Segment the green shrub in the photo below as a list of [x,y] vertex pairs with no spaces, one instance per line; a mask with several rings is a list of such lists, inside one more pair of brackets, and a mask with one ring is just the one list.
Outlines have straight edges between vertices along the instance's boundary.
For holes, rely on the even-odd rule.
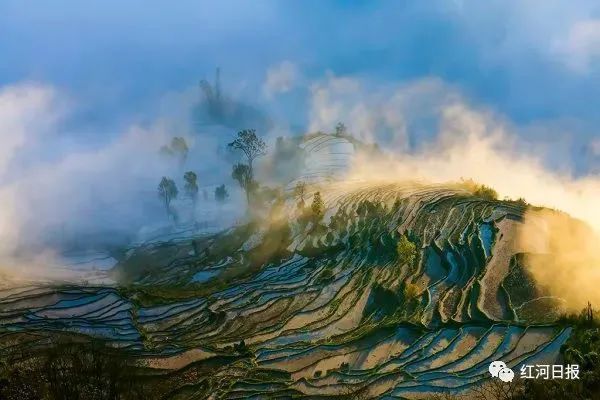
[[498,200],[498,193],[492,188],[486,185],[477,183],[472,179],[461,179],[462,185],[464,186],[476,196],[483,198],[487,200]]
[[325,212],[325,207],[324,202],[322,199],[320,192],[316,192],[313,197],[313,200],[311,205],[311,209],[312,215],[315,221],[319,221],[322,219]]
[[400,238],[397,244],[397,248],[396,248],[399,261],[410,266],[414,265],[417,255],[417,248],[416,244],[411,241],[404,233]]
[[497,200],[498,198],[498,193],[492,188],[488,186],[484,185],[480,185],[475,189],[474,194],[475,196],[483,198],[487,200]]
[[333,278],[333,273],[331,269],[326,268],[319,274],[314,283],[321,284],[330,282]]
[[420,291],[420,289],[418,285],[407,282],[406,282],[404,286],[404,295],[405,299],[411,299],[417,297]]

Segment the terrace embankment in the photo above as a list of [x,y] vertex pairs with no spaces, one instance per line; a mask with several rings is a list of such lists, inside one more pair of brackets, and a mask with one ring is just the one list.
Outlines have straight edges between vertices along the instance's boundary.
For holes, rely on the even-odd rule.
[[[426,186],[414,184],[384,184],[334,183],[319,186],[326,208],[323,218],[314,218],[299,209],[290,194],[275,217],[230,229],[214,236],[172,238],[167,242],[151,242],[130,250],[112,272],[120,284],[114,286],[38,285],[0,291],[0,333],[4,344],[17,339],[21,346],[36,347],[58,333],[99,338],[134,354],[158,377],[170,370],[184,370],[216,360],[220,362],[189,379],[167,397],[273,398],[291,396],[322,396],[358,393],[366,398],[420,398],[436,392],[461,392],[488,379],[488,363],[500,358],[514,369],[525,363],[553,362],[571,331],[553,324],[562,311],[560,300],[550,297],[532,281],[523,262],[523,254],[534,254],[538,249],[525,248],[514,239],[523,223],[525,205],[515,202],[482,199],[458,186]],[[398,250],[400,241],[412,243],[415,252]]]

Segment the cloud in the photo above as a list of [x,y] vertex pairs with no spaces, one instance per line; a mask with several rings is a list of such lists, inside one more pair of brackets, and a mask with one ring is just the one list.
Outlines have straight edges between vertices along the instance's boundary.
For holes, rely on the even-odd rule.
[[537,250],[525,256],[525,265],[539,286],[565,301],[565,305],[570,311],[579,312],[589,300],[594,304],[600,303],[600,292],[596,289],[600,278],[600,256],[597,251],[600,240],[598,233],[590,229],[588,225],[565,214],[545,209],[536,210],[531,208],[525,215],[525,222],[518,238],[523,248]]
[[322,82],[315,83],[311,87],[311,96],[309,110],[309,131],[324,131],[331,132],[336,123],[344,120],[349,124],[360,134],[363,127],[367,128],[367,132],[372,131],[372,127],[366,122],[369,120],[368,116],[353,113],[353,111],[367,111],[369,109],[365,107],[365,101],[360,99],[363,92],[362,83],[355,79],[344,77],[337,77],[330,75]]
[[[0,88],[0,138],[7,143],[0,154],[0,257],[8,257],[24,251],[41,254],[50,239],[59,239],[64,234],[85,239],[85,233],[97,234],[117,230],[135,232],[142,227],[157,221],[164,224],[164,214],[156,197],[156,185],[162,175],[181,176],[182,171],[160,159],[157,150],[176,133],[185,136],[191,129],[182,121],[189,112],[194,92],[171,93],[162,104],[165,108],[150,123],[128,125],[111,135],[111,139],[85,149],[58,148],[55,156],[31,163],[31,154],[54,152],[57,146],[49,146],[69,128],[65,123],[76,114],[75,101],[53,87],[33,83]],[[523,197],[531,203],[560,209],[591,224],[596,230],[600,230],[600,212],[595,202],[600,196],[600,179],[593,175],[574,177],[568,172],[556,172],[545,167],[539,145],[524,142],[518,134],[519,129],[497,113],[469,100],[455,87],[438,78],[428,77],[407,82],[378,82],[356,77],[338,76],[331,73],[310,85],[308,103],[309,126],[311,131],[321,130],[331,132],[337,122],[344,122],[352,135],[365,141],[376,142],[388,153],[389,158],[372,159],[359,155],[350,172],[351,178],[371,180],[420,180],[432,182],[458,181],[462,176],[493,187],[503,196],[514,198]],[[190,159],[202,182],[222,183],[229,174],[228,164],[216,156],[218,146],[229,139],[224,132],[207,129],[190,139],[192,152]]]
[[32,141],[41,139],[52,131],[64,116],[67,101],[58,98],[57,94],[52,87],[30,83],[19,85],[13,85],[0,88],[0,137],[2,144],[0,148],[0,179],[6,174],[9,164],[23,147],[30,145]]
[[309,132],[317,131],[332,132],[338,122],[344,122],[352,135],[365,142],[376,142],[384,146],[404,151],[408,150],[418,138],[422,141],[432,134],[429,125],[435,118],[442,106],[449,103],[460,96],[458,92],[438,78],[428,77],[400,84],[387,82],[380,84],[350,77],[342,77],[329,74],[326,78],[311,85],[309,104]]
[[600,157],[600,138],[595,138],[597,139],[592,140],[589,145],[589,148],[591,152],[594,157]]
[[[539,143],[525,143],[517,133],[518,128],[496,113],[479,105],[473,105],[453,88],[438,80],[420,80],[400,85],[390,85],[394,88],[387,93],[359,79],[330,77],[325,81],[315,85],[311,102],[311,130],[323,129],[329,131],[335,121],[344,120],[351,134],[379,141],[383,131],[388,130],[387,134],[399,136],[401,140],[392,139],[382,147],[391,157],[385,161],[369,160],[355,164],[354,176],[358,178],[399,180],[411,178],[435,182],[458,181],[461,177],[474,179],[497,189],[501,195],[513,198],[523,197],[534,204],[560,209],[587,221],[600,229],[600,213],[594,205],[594,200],[600,193],[600,179],[594,175],[586,175],[576,178],[567,171],[557,172],[546,167],[540,149],[546,146],[542,138]],[[416,148],[408,149],[403,142],[409,125],[424,121],[435,123],[426,125],[434,131],[429,139]],[[390,123],[388,115],[401,122]]]
[[[525,249],[533,249],[544,257],[529,257],[527,266],[539,284],[549,289],[552,295],[563,298],[570,309],[576,310],[583,306],[587,300],[600,301],[596,288],[600,272],[600,257],[596,254],[600,244],[600,210],[597,206],[597,200],[600,196],[600,176],[592,174],[577,177],[566,171],[552,170],[545,165],[541,151],[546,145],[541,138],[539,143],[524,143],[517,133],[519,128],[494,111],[470,102],[450,87],[439,82],[435,86],[437,90],[431,90],[431,82],[415,82],[396,87],[387,97],[382,94],[373,102],[368,96],[357,104],[332,101],[332,91],[344,99],[367,84],[357,79],[336,78],[336,83],[317,88],[313,106],[324,104],[320,114],[315,112],[315,124],[325,121],[330,115],[341,116],[343,110],[365,109],[378,123],[372,125],[376,131],[360,132],[364,136],[376,138],[382,134],[377,130],[382,127],[401,137],[400,141],[390,140],[388,146],[381,146],[385,155],[357,153],[347,177],[350,185],[356,182],[392,182],[415,181],[426,183],[458,183],[465,178],[493,187],[502,198],[523,199],[534,205],[548,207],[545,211],[527,213],[523,233],[517,237]],[[406,135],[406,123],[386,126],[378,110],[385,108],[400,121],[413,121],[422,111],[417,103],[436,105],[429,115],[436,120],[435,131],[429,140],[416,148],[408,148],[401,144]],[[544,244],[535,248],[529,244],[533,241]],[[354,131],[350,121],[349,132]],[[559,210],[567,214],[562,214],[551,209]]]
[[276,65],[271,67],[267,70],[266,79],[263,88],[263,92],[267,98],[271,98],[276,95],[288,92],[297,84],[300,77],[299,71],[296,65],[290,61],[285,60]]
[[0,160],[0,165],[6,178],[0,187],[0,202],[3,206],[0,227],[0,256],[23,251],[23,245],[30,246],[40,245],[47,237],[67,228],[67,233],[98,231],[100,227],[119,229],[140,218],[139,191],[141,187],[154,188],[152,180],[161,175],[161,164],[157,154],[157,148],[166,141],[166,134],[159,129],[149,130],[133,127],[108,144],[80,152],[63,149],[65,155],[56,159],[51,158],[34,163],[15,163],[10,161],[18,157],[28,159],[27,153],[36,152],[48,142],[56,139],[59,117],[67,117],[70,111],[58,105],[64,103],[63,98],[55,89],[46,86],[24,85],[3,89],[0,93],[0,105],[9,103],[8,111],[5,107],[0,115],[0,134],[3,142],[8,142],[9,146],[3,148]]
[[355,178],[393,180],[412,179],[433,182],[455,182],[463,178],[471,178],[496,189],[502,197],[506,196],[515,199],[522,197],[533,204],[562,210],[587,222],[600,232],[600,211],[595,205],[595,200],[600,194],[600,177],[589,175],[576,178],[568,172],[558,172],[547,168],[533,143],[526,146],[514,131],[514,127],[502,117],[487,109],[474,106],[464,99],[457,96],[450,96],[452,100],[440,106],[437,112],[437,130],[432,139],[413,152],[396,147],[384,147],[391,157],[385,160],[359,159],[352,174]]
[[588,72],[593,64],[597,60],[600,55],[600,19],[587,19],[578,21],[571,26],[565,37],[555,41],[554,45],[554,49],[563,59],[565,64],[571,69],[576,72],[583,73]]
[[[180,186],[184,170],[178,163],[160,156],[159,149],[174,136],[185,136],[191,149],[185,169],[192,169],[198,173],[201,190],[216,184],[229,183],[228,164],[218,155],[218,147],[222,141],[227,139],[219,129],[210,127],[193,137],[187,134],[191,131],[189,119],[182,118],[182,110],[191,110],[190,93],[171,94],[166,97],[170,106],[177,104],[174,123],[169,110],[164,110],[147,124],[128,124],[117,131],[106,135],[107,139],[87,146],[75,146],[64,137],[75,138],[87,128],[72,124],[77,118],[77,102],[55,87],[39,84],[22,84],[0,88],[0,141],[4,144],[0,151],[0,267],[39,268],[56,264],[56,259],[66,247],[105,246],[109,244],[123,244],[147,228],[169,225],[155,189],[162,176],[171,176]],[[188,212],[185,201],[180,198],[175,206],[185,216]],[[41,253],[47,258],[46,263],[39,257]],[[237,211],[230,214],[236,217]]]
[[21,229],[20,222],[16,213],[22,207],[21,200],[16,191],[12,187],[14,179],[10,173],[10,165],[18,154],[23,151],[25,147],[49,134],[53,130],[64,114],[64,104],[57,100],[57,94],[54,89],[48,86],[26,83],[28,84],[7,86],[0,89],[0,141],[2,145],[0,149],[0,203],[2,207],[0,211],[0,256],[13,249],[19,236]]

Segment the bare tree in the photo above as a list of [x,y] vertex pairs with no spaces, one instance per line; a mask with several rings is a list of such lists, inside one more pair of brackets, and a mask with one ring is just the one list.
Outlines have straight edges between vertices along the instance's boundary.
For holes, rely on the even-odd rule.
[[34,351],[13,349],[2,354],[7,366],[0,371],[0,399],[13,400],[62,399],[109,400],[125,399],[132,400],[158,399],[159,396],[153,383],[145,379],[136,365],[137,360],[127,353],[108,346],[101,342],[94,342],[89,343],[67,342],[53,343],[51,347],[40,349]]
[[512,382],[503,382],[498,379],[490,379],[480,385],[477,385],[473,387],[469,394],[471,399],[480,400],[516,400],[524,398],[524,387],[523,380],[519,379],[516,379]]
[[306,183],[303,181],[298,181],[295,186],[294,189],[294,194],[298,199],[298,208],[299,208],[303,209],[305,205],[306,187]]

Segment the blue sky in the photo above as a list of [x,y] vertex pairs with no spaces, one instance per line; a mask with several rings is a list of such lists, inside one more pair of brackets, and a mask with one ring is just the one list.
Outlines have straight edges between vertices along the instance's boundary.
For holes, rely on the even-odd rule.
[[[408,173],[396,175],[394,170],[378,169],[398,179],[417,172],[428,181],[452,181],[466,176],[496,188],[502,196],[523,197],[533,203],[560,209],[600,226],[597,199],[600,194],[600,112],[600,7],[596,1],[518,0],[344,1],[250,1],[62,0],[44,1],[0,0],[0,204],[0,256],[39,236],[52,235],[59,229],[78,233],[121,228],[132,231],[165,220],[155,192],[160,176],[173,176],[181,185],[181,168],[160,158],[157,150],[174,136],[186,136],[191,148],[186,168],[196,171],[204,189],[225,183],[232,194],[231,208],[240,211],[244,196],[231,179],[231,159],[221,150],[239,128],[257,128],[270,145],[280,135],[332,129],[341,120],[358,139],[378,141]],[[223,89],[234,101],[235,117],[222,126],[193,124],[192,111],[201,98],[199,80],[213,78],[216,66],[221,67]]]
[[[600,8],[590,1],[472,1],[468,0],[428,1],[305,1],[297,2],[263,1],[176,2],[139,0],[90,2],[60,0],[49,2],[0,0],[0,86],[27,81],[41,82],[61,88],[77,98],[80,110],[76,122],[100,129],[125,119],[146,117],[165,93],[187,90],[202,78],[212,76],[215,66],[221,66],[227,90],[246,101],[266,109],[278,107],[267,104],[260,94],[268,69],[286,60],[294,64],[306,88],[329,71],[335,75],[357,77],[377,85],[396,84],[426,77],[436,77],[461,91],[471,102],[493,110],[521,128],[519,132],[533,140],[546,137],[544,126],[567,133],[575,143],[567,150],[559,148],[557,157],[567,157],[580,170],[592,169],[596,160],[588,154],[588,148],[598,135],[600,91]],[[306,119],[305,89],[298,88],[280,99],[278,116],[302,126]]]

